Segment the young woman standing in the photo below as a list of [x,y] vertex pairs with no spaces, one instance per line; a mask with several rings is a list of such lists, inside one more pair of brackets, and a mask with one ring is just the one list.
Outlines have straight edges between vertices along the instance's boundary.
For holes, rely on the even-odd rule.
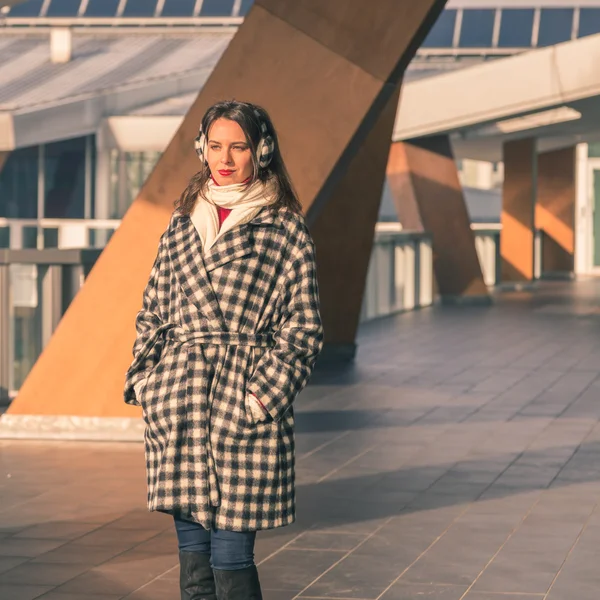
[[274,127],[264,109],[246,102],[222,102],[211,107],[203,117],[196,147],[202,166],[184,191],[161,241],[136,321],[137,336],[125,388],[125,402],[143,406],[149,509],[173,514],[179,543],[181,600],[256,600],[262,598],[254,557],[256,531],[288,525],[295,520],[293,400],[307,383],[323,344],[323,329],[320,317],[314,246],[282,159]]

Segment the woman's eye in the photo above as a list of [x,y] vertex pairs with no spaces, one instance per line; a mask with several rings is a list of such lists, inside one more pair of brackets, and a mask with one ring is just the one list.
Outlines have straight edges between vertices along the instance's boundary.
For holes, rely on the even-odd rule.
[[248,148],[244,146],[237,146],[233,148],[236,150],[240,151],[244,151]]
[[215,145],[212,145],[211,144],[210,149],[214,151],[219,150],[219,146]]

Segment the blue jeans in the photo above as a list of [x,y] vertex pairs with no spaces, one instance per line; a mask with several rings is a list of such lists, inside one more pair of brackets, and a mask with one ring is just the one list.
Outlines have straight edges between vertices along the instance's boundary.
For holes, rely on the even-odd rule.
[[183,552],[194,552],[211,555],[211,566],[218,570],[240,570],[254,565],[254,548],[256,532],[237,532],[221,530],[207,530],[197,523],[185,520],[176,516],[174,517],[179,549]]

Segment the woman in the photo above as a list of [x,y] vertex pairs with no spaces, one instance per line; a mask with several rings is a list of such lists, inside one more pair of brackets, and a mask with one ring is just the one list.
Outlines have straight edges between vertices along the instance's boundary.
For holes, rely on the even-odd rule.
[[323,344],[313,243],[283,162],[272,122],[263,108],[240,102],[221,102],[209,108],[203,119],[195,147],[203,165],[181,196],[160,245],[136,322],[137,336],[126,381],[125,402],[143,406],[149,509],[173,514],[179,543],[181,598],[188,600],[245,600],[262,598],[254,557],[256,531],[288,525],[295,520],[293,400],[307,383]]

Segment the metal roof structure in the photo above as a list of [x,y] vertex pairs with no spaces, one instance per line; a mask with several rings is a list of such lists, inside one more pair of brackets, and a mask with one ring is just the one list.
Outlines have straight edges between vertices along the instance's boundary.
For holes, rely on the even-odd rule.
[[[180,117],[185,114],[249,10],[254,0],[28,0],[14,4],[0,8],[0,151],[75,137],[98,131],[108,119],[124,117]],[[519,58],[546,52],[549,59],[541,67],[551,69],[551,59],[562,45],[588,48],[588,41],[600,36],[600,0],[449,0],[447,7],[407,70],[394,140],[465,128],[461,115],[470,120],[482,108],[478,96],[499,82],[494,73],[507,77],[504,58],[519,54]],[[65,62],[52,60],[53,33],[66,32],[69,48]],[[504,116],[505,111],[492,112],[481,117],[489,123]],[[482,130],[480,135],[467,131],[466,136],[501,138]],[[566,69],[571,72],[590,62],[586,59]],[[478,138],[470,154],[481,152]],[[433,106],[441,96],[446,99],[443,107]],[[541,59],[524,58],[528,65]],[[549,71],[549,87],[555,85]],[[491,95],[498,99],[505,97],[497,92]],[[553,45],[566,37],[566,44]],[[483,77],[487,83],[472,82]],[[515,78],[512,88],[521,85]]]
[[0,151],[93,133],[102,119],[114,115],[121,115],[144,106],[184,94],[198,93],[231,39],[233,31],[204,32],[200,35],[172,32],[167,35],[147,30],[143,33],[128,35],[94,32],[73,34],[71,59],[64,63],[52,63],[48,32],[0,36]]
[[244,17],[254,0],[29,0],[8,7],[4,12],[5,16],[11,19],[20,18],[163,18],[216,17]]

